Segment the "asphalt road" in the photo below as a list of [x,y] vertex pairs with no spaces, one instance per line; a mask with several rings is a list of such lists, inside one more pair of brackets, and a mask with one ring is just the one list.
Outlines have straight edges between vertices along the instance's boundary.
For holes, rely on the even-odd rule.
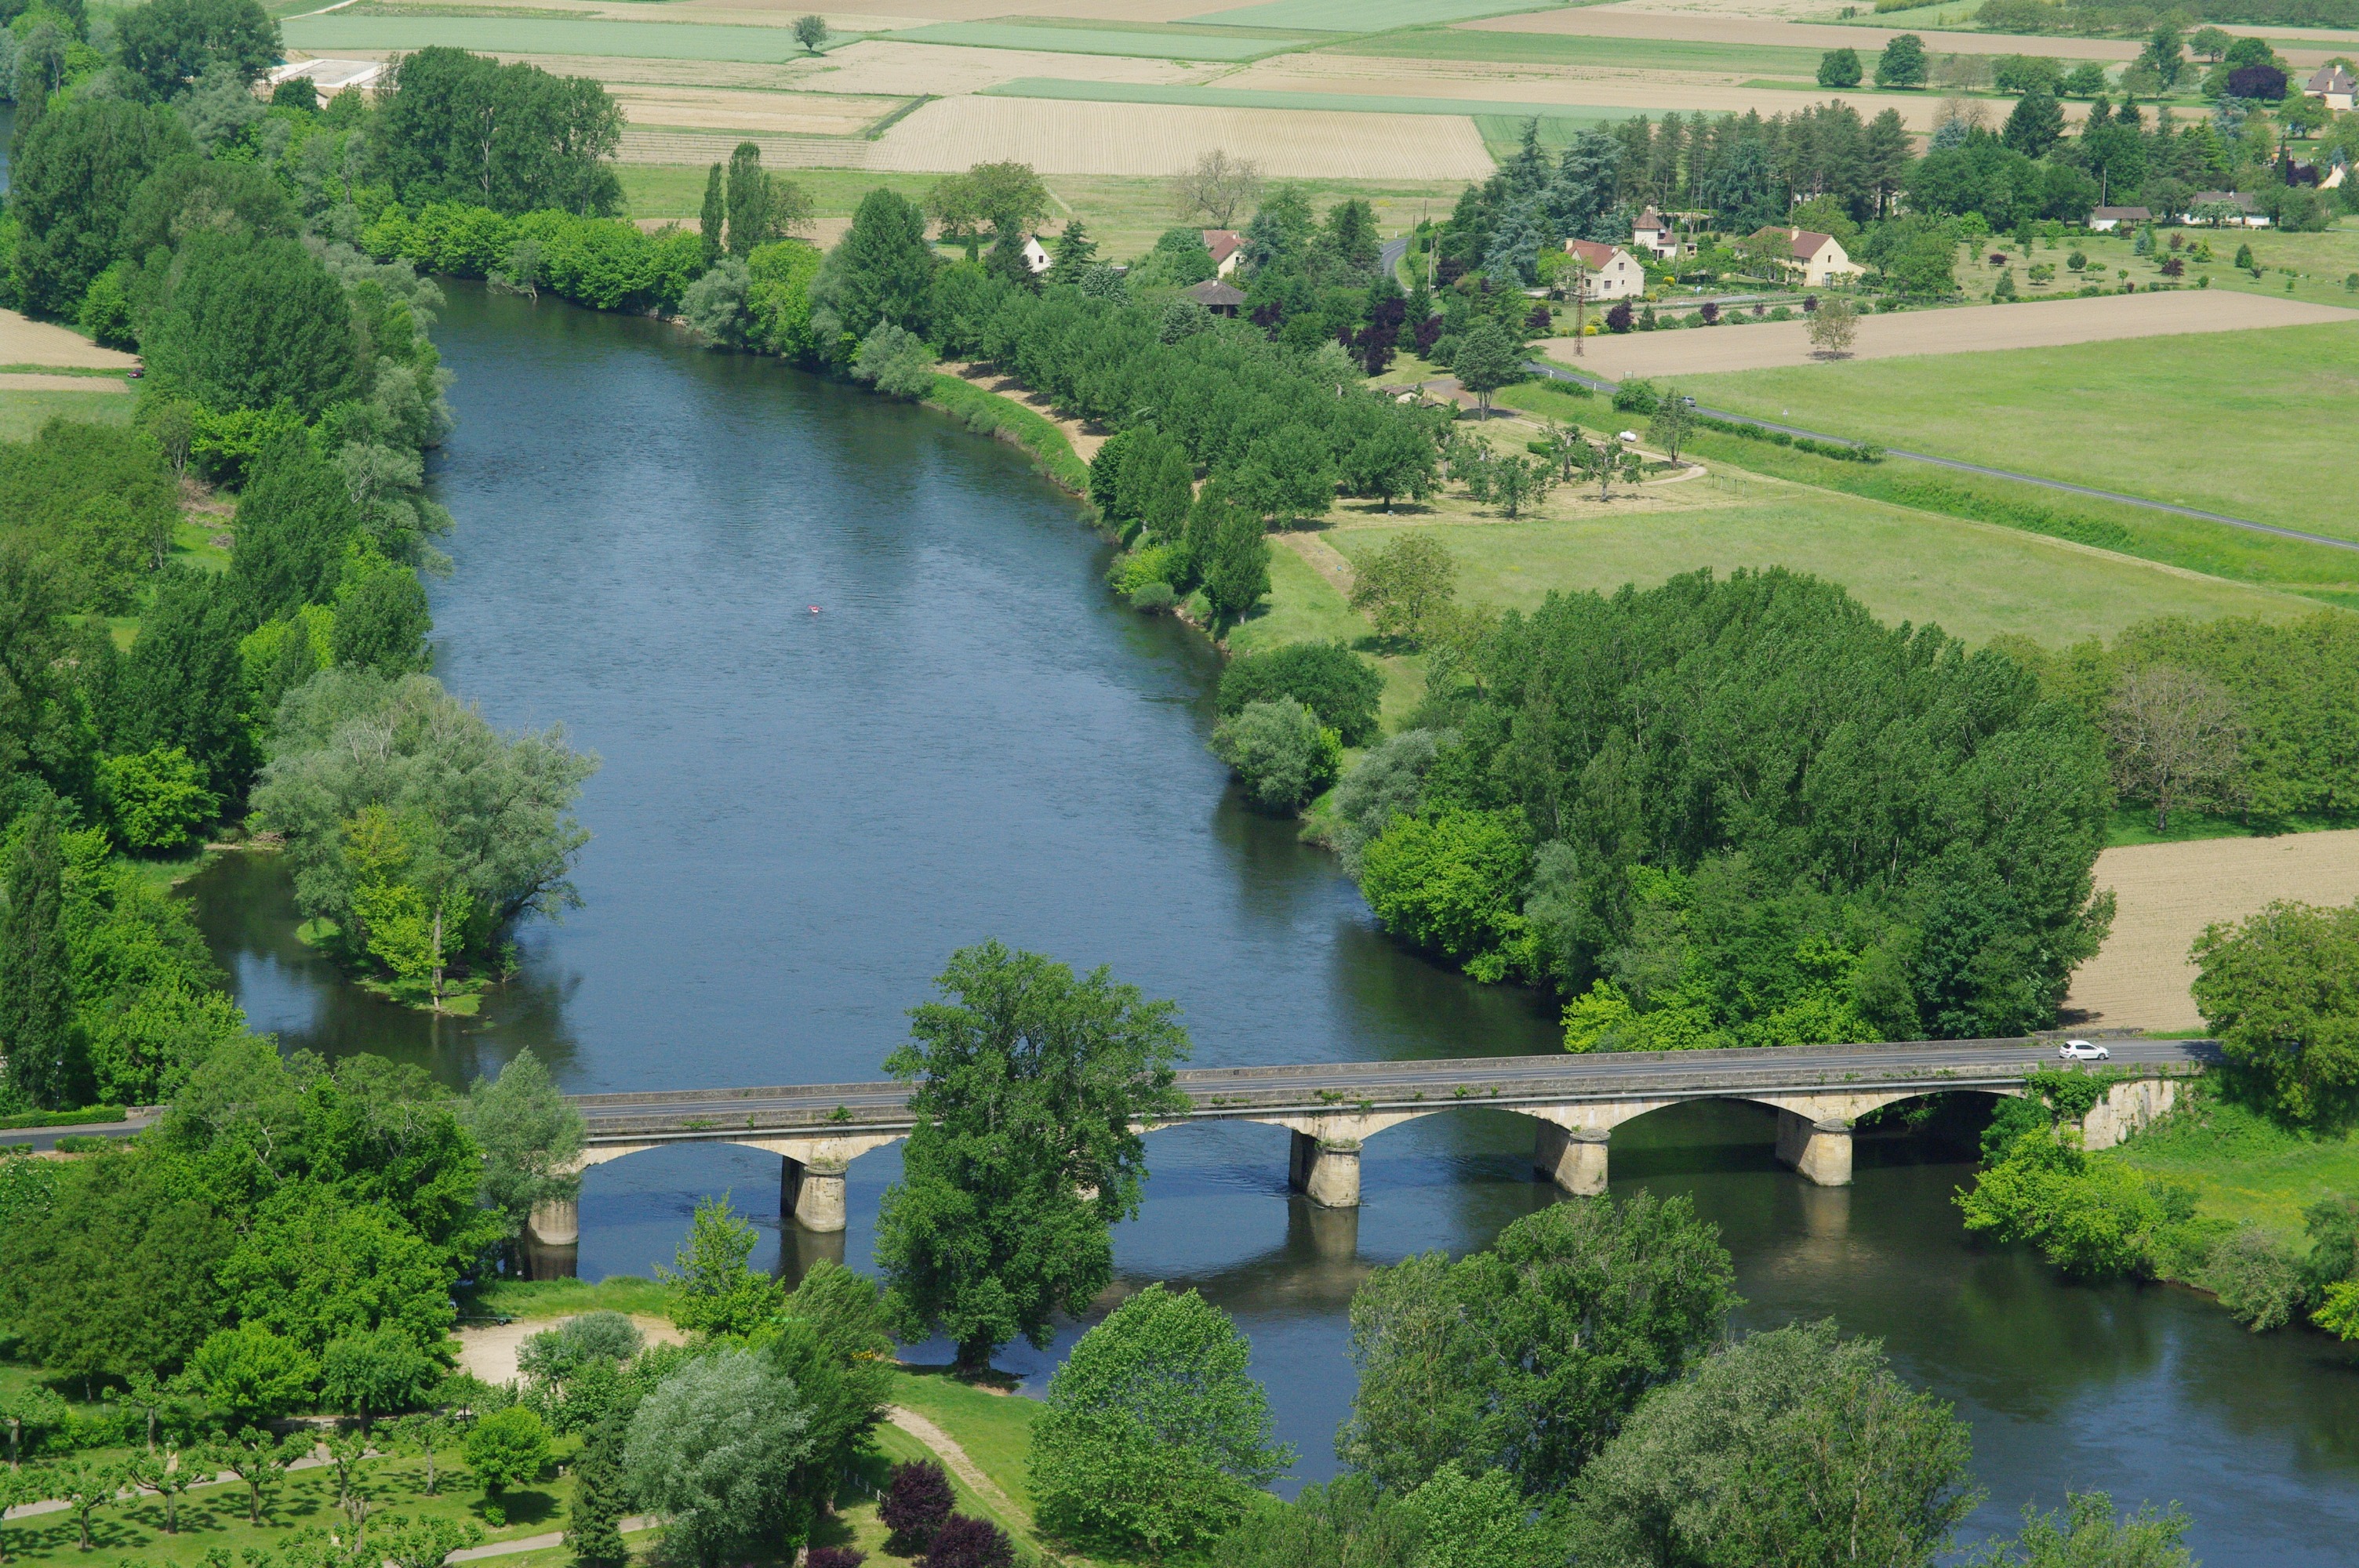
[[[2008,480],[2055,492],[2077,494],[2212,522],[2249,531],[2315,543],[2344,550],[2359,551],[2359,543],[2118,492],[1895,448],[1885,448],[1887,456],[1969,473]],[[1849,438],[1789,426],[1700,405],[1696,411],[1711,417],[1843,446],[1860,445]],[[1610,394],[1614,390],[1614,383],[1582,374],[1546,362],[1527,362],[1527,368],[1550,379],[1569,381]]]
[[1380,250],[1380,266],[1384,275],[1397,277],[1397,273],[1409,243],[1409,236],[1405,234],[1385,243]]

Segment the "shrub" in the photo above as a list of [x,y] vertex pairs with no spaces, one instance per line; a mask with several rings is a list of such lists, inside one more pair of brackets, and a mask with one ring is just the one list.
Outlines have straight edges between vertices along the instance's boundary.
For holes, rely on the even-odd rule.
[[1652,415],[1657,406],[1659,393],[1650,382],[1636,377],[1624,380],[1617,387],[1613,397],[1613,406],[1618,411]]
[[2256,1334],[2281,1327],[2299,1314],[2307,1300],[2299,1266],[2288,1248],[2257,1227],[2245,1226],[2220,1244],[2212,1253],[2201,1281],[2237,1319]]
[[2018,1138],[2004,1161],[1983,1173],[1973,1191],[1958,1196],[1967,1228],[1989,1233],[2001,1241],[2027,1241],[2038,1247],[2048,1260],[2076,1277],[2093,1279],[2149,1274],[2153,1249],[2163,1227],[2192,1217],[2193,1199],[2190,1190],[2148,1179],[2118,1162],[2093,1161],[2069,1138],[2036,1133]]
[[809,1550],[804,1559],[805,1568],[860,1568],[866,1559],[866,1554],[854,1548],[816,1547]]
[[890,1532],[886,1550],[906,1557],[926,1552],[951,1516],[956,1498],[948,1476],[940,1465],[930,1461],[916,1461],[894,1466],[879,1505],[879,1518]]
[[1175,591],[1170,584],[1158,580],[1145,584],[1129,596],[1129,603],[1133,609],[1145,613],[1159,613],[1171,611],[1178,601]]
[[530,1378],[560,1380],[594,1360],[618,1362],[629,1359],[642,1347],[643,1337],[625,1314],[601,1310],[578,1316],[555,1328],[529,1336],[518,1349],[517,1368]]
[[1234,715],[1249,704],[1288,697],[1310,708],[1321,724],[1337,731],[1345,745],[1365,746],[1375,736],[1384,679],[1375,666],[1339,643],[1300,643],[1236,658],[1225,669],[1219,687],[1218,707],[1223,715]]
[[1335,730],[1322,726],[1308,708],[1290,697],[1250,703],[1215,727],[1211,749],[1234,771],[1256,806],[1268,812],[1295,810],[1332,784],[1341,763],[1341,741]]
[[552,1457],[549,1431],[538,1414],[518,1404],[483,1416],[468,1430],[463,1445],[465,1460],[490,1493],[497,1495],[507,1487],[537,1479]]
[[924,1558],[925,1568],[1014,1568],[1014,1544],[1005,1531],[993,1522],[954,1513],[941,1525]]
[[920,399],[931,390],[935,376],[934,357],[920,338],[890,321],[880,320],[862,342],[850,368],[853,378],[873,384],[880,394],[907,400]]
[[1132,598],[1150,584],[1176,585],[1182,574],[1186,552],[1183,544],[1176,541],[1145,546],[1121,556],[1109,575],[1111,586],[1124,598]]

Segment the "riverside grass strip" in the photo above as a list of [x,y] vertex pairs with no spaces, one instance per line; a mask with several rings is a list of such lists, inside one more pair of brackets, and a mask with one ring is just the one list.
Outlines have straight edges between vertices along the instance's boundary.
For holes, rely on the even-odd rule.
[[1039,413],[1014,400],[944,373],[935,373],[933,387],[923,402],[962,422],[969,430],[1007,442],[1022,450],[1055,484],[1077,496],[1088,493],[1089,466],[1080,459],[1064,432]]
[[897,42],[1202,61],[1245,62],[1299,49],[1317,40],[1314,35],[1225,29],[1195,31],[1076,26],[1060,27],[997,22],[943,22],[886,35]]
[[1237,89],[1172,84],[1106,82],[1054,78],[1021,78],[984,89],[978,96],[1052,99],[1079,102],[1147,103],[1223,108],[1508,118],[1519,126],[1525,118],[1537,116],[1580,126],[1629,118],[1632,111],[1607,107],[1303,91]]

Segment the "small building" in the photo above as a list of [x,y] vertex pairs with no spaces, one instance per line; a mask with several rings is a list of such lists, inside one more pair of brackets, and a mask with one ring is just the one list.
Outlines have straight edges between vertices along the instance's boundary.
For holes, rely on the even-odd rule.
[[256,86],[265,97],[280,82],[299,77],[310,77],[320,98],[323,101],[349,90],[374,91],[386,73],[387,64],[382,61],[318,59],[289,61],[268,69]]
[[2352,111],[2359,95],[2359,81],[2349,70],[2339,64],[2319,68],[2308,80],[2303,90],[2306,96],[2321,98],[2331,112],[2343,113]]
[[1582,240],[1567,240],[1564,243],[1565,253],[1578,257],[1588,270],[1584,291],[1587,298],[1601,300],[1634,297],[1643,295],[1646,287],[1643,267],[1622,247]]
[[2092,211],[2085,226],[2096,232],[2110,232],[2125,227],[2136,227],[2151,222],[2154,219],[2148,208],[2142,206],[2100,206]]
[[1643,248],[1659,259],[1675,258],[1680,252],[1680,243],[1670,225],[1654,207],[1649,205],[1633,225],[1632,243],[1635,248]]
[[2259,228],[2270,226],[2271,219],[2259,211],[2253,198],[2245,193],[2223,191],[2200,191],[2191,197],[2179,220],[2183,223]]
[[1240,261],[1244,239],[1239,233],[1223,229],[1208,229],[1200,231],[1201,238],[1214,263],[1216,277],[1225,279],[1233,274]]
[[1774,248],[1782,235],[1785,252],[1776,256],[1782,269],[1798,274],[1802,286],[1811,287],[1830,287],[1862,275],[1865,269],[1851,262],[1842,244],[1832,235],[1795,228],[1766,228],[1750,236],[1750,243],[1757,246],[1766,242]]
[[1203,306],[1214,314],[1228,317],[1235,317],[1247,297],[1244,291],[1216,278],[1193,285],[1182,291],[1185,297]]
[[1026,238],[1021,253],[1027,269],[1035,276],[1038,276],[1055,265],[1052,256],[1042,245],[1037,235]]

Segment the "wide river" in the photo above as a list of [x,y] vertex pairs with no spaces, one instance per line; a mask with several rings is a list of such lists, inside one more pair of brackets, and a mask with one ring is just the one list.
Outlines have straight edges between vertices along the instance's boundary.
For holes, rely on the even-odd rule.
[[[437,492],[457,518],[451,577],[433,586],[439,674],[503,728],[557,724],[604,762],[582,797],[582,910],[523,932],[523,971],[476,1020],[434,1022],[351,989],[294,942],[288,886],[269,859],[230,855],[192,883],[203,924],[255,1027],[332,1054],[370,1050],[420,1063],[458,1087],[530,1044],[575,1091],[874,1078],[951,950],[993,935],[1179,1000],[1201,1065],[1534,1052],[1552,1046],[1550,1010],[1524,992],[1475,987],[1390,945],[1331,857],[1242,808],[1205,747],[1217,662],[1183,627],[1121,609],[1100,583],[1109,557],[1077,509],[1011,452],[941,420],[761,361],[699,351],[669,327],[456,287],[437,339],[454,372],[459,429],[435,465]],[[2006,1529],[2027,1499],[2054,1507],[2067,1486],[2187,1505],[2207,1563],[2328,1566],[2359,1559],[2359,1362],[2320,1335],[2247,1336],[2209,1301],[2175,1288],[2066,1288],[2032,1258],[1967,1242],[1949,1197],[1969,1169],[1903,1145],[1864,1146],[1854,1188],[1815,1190],[1775,1165],[1767,1113],[1720,1105],[1651,1119],[1615,1135],[1614,1185],[1690,1193],[1735,1253],[1748,1327],[1826,1316],[1884,1341],[1898,1367],[1971,1420],[1986,1503],[1973,1530]],[[1319,1213],[1286,1190],[1286,1133],[1245,1125],[1155,1134],[1145,1213],[1115,1239],[1122,1280],[1199,1289],[1244,1325],[1303,1479],[1327,1476],[1353,1386],[1344,1313],[1367,1270],[1428,1249],[1469,1249],[1555,1195],[1529,1173],[1530,1123],[1469,1109],[1412,1122],[1370,1144],[1362,1211]],[[712,1147],[645,1153],[590,1172],[576,1266],[588,1278],[668,1262],[698,1197],[726,1191],[764,1227],[768,1262],[834,1254],[864,1267],[879,1196],[899,1168],[891,1149],[853,1165],[849,1235],[777,1238],[778,1161],[753,1151]],[[1014,1346],[1000,1362],[1038,1388],[1078,1327],[1045,1353]]]

